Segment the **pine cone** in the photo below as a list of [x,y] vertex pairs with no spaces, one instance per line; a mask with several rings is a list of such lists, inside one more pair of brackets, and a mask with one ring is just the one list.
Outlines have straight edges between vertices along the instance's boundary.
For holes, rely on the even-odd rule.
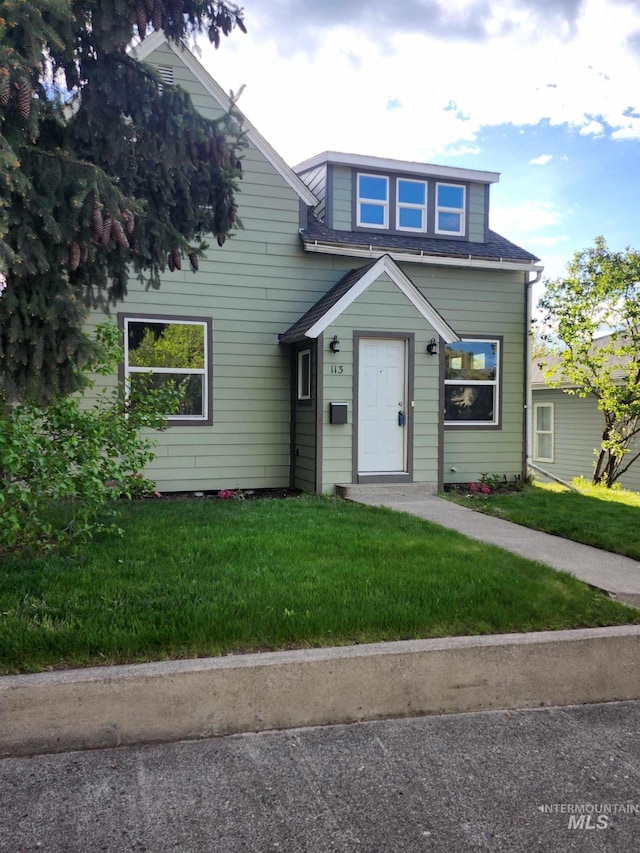
[[124,225],[125,231],[127,235],[132,235],[135,225],[135,220],[134,213],[129,209],[125,209],[123,212]]
[[164,8],[161,0],[154,0],[153,10],[152,15],[152,21],[154,30],[158,31],[162,28],[164,20]]
[[174,248],[171,253],[173,264],[175,269],[180,270],[182,269],[182,262],[181,253],[178,248]]
[[118,219],[114,219],[112,223],[112,234],[116,244],[122,248],[129,248],[129,241],[128,241],[121,223]]
[[11,90],[10,85],[10,70],[5,68],[0,68],[0,106],[5,107],[9,103]]
[[69,253],[69,270],[74,273],[78,268],[80,264],[81,251],[80,247],[77,242],[72,242]]
[[198,256],[196,252],[191,252],[188,257],[193,271],[196,272],[199,270],[199,260]]
[[173,272],[175,269],[175,265],[173,259],[173,249],[168,255],[168,266],[170,271]]
[[153,10],[154,0],[144,0],[144,3],[148,18],[151,19],[153,12]]
[[169,0],[168,6],[171,16],[174,21],[178,19],[182,12],[183,6],[183,0]]
[[98,243],[102,242],[104,227],[102,211],[97,206],[92,213],[92,238],[94,242]]
[[101,240],[102,245],[107,245],[111,238],[112,229],[113,225],[113,220],[111,216],[107,215],[103,221],[103,232]]
[[136,7],[136,17],[138,33],[141,40],[144,40],[148,23],[148,17],[143,0],[138,0]]
[[30,114],[31,108],[32,89],[29,83],[26,79],[21,79],[17,84],[17,108],[20,115],[23,120],[27,120]]
[[224,244],[226,239],[225,235],[218,235],[217,238],[217,243],[221,248]]
[[86,244],[82,244],[80,248],[80,263],[83,264],[88,260],[89,254],[89,250]]

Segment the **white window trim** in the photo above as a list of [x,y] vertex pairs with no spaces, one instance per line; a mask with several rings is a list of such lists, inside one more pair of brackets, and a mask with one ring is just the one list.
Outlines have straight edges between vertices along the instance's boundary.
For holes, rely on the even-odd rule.
[[[357,212],[357,226],[360,227],[384,230],[388,230],[389,226],[389,176],[385,175],[374,174],[358,172],[356,178],[357,204],[356,208]],[[370,199],[360,196],[360,177],[368,177],[385,180],[386,184],[386,200],[382,201],[375,199]],[[361,221],[361,205],[363,204],[380,207],[383,209],[383,224],[380,225]]]
[[[534,461],[553,463],[555,456],[555,438],[554,403],[550,402],[543,402],[539,403],[534,403],[533,412],[533,457]],[[537,427],[537,413],[539,408],[550,408],[550,422],[551,426],[550,430],[539,430]],[[540,435],[551,435],[551,457],[541,456],[538,451]]]
[[[466,196],[467,198],[465,185],[446,182],[436,182],[435,205],[435,216],[434,229],[436,234],[444,234],[452,236],[465,236],[465,230]],[[442,206],[438,205],[438,191],[441,186],[446,187],[453,187],[462,189],[463,195],[463,203],[462,208]],[[439,229],[438,224],[440,212],[447,213],[453,213],[460,214],[460,228],[457,232],[446,229]]]
[[[124,373],[126,393],[129,394],[129,378],[132,374],[141,373],[146,373],[184,376],[185,375],[203,375],[203,413],[199,415],[191,415],[179,414],[166,416],[169,422],[177,421],[181,422],[204,423],[209,420],[209,355],[208,324],[206,320],[198,320],[177,318],[155,317],[151,316],[145,317],[133,316],[124,318]],[[154,368],[130,366],[129,361],[128,335],[130,323],[197,325],[204,327],[204,368],[174,368],[158,367]]]
[[[307,401],[311,399],[311,349],[306,349],[298,351],[297,374],[297,399],[300,401]],[[304,356],[308,357],[306,372],[303,368]],[[305,373],[308,393],[304,394],[304,384]]]
[[[426,233],[427,229],[428,186],[426,181],[398,177],[396,180],[396,230],[422,233]],[[401,181],[405,183],[412,183],[424,186],[425,196],[425,201],[423,205],[405,202],[400,202],[399,197],[399,185]],[[400,226],[400,212],[404,209],[422,211],[423,218],[422,220],[423,224],[421,228],[416,228],[408,226]]]
[[444,426],[449,426],[458,428],[473,427],[484,427],[499,426],[500,422],[500,375],[501,353],[501,340],[489,338],[461,338],[460,343],[484,343],[495,344],[497,348],[496,353],[496,365],[495,378],[492,380],[476,380],[444,379],[444,385],[469,386],[493,386],[494,390],[493,420],[466,421],[454,420],[450,421],[444,420]]

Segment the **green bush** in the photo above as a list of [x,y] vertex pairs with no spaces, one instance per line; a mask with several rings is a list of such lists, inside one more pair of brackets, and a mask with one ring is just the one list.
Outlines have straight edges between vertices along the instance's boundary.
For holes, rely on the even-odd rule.
[[[116,530],[108,505],[122,496],[131,498],[152,490],[154,485],[139,473],[154,457],[155,441],[141,430],[166,428],[166,414],[175,411],[178,402],[175,388],[153,389],[150,382],[137,384],[135,406],[129,405],[122,386],[103,391],[89,407],[80,395],[55,397],[46,407],[27,401],[10,404],[5,401],[0,410],[0,552],[41,551],[63,544],[88,539],[99,530]],[[120,332],[109,323],[98,327],[97,337],[101,347],[101,359],[92,365],[93,372],[104,375],[113,374],[121,357]],[[54,511],[59,505],[65,512]]]

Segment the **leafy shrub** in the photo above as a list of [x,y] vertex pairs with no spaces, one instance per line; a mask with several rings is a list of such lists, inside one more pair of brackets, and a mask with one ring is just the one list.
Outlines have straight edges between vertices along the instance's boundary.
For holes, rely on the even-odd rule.
[[[121,386],[102,391],[91,406],[78,395],[56,397],[46,406],[27,401],[10,404],[5,402],[0,409],[0,552],[43,550],[61,544],[90,538],[98,530],[116,530],[109,504],[119,497],[135,497],[153,490],[153,484],[139,473],[154,457],[155,440],[140,433],[144,429],[162,429],[166,427],[166,415],[176,409],[178,400],[174,388],[155,389],[143,382],[137,389],[135,406],[130,406]],[[121,356],[119,331],[110,324],[102,324],[97,333],[101,356],[91,367],[95,373],[106,375],[113,373]],[[66,510],[62,514],[51,512],[52,506],[61,504]]]

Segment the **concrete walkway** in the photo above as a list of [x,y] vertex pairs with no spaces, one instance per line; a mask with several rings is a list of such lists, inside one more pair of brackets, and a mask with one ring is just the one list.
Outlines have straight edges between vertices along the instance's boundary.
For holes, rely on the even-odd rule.
[[413,496],[380,497],[379,493],[370,497],[358,497],[356,502],[381,506],[408,513],[455,530],[474,539],[498,546],[526,558],[539,561],[555,569],[569,572],[584,582],[608,593],[611,597],[640,608],[640,563],[632,559],[601,550],[480,513],[438,497],[425,495],[417,499]]

